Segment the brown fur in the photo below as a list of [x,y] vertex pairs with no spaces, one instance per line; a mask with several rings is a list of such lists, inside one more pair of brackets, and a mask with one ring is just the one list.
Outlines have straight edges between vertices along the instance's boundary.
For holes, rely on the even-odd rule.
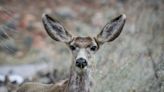
[[23,84],[18,90],[17,92],[90,92],[91,84],[92,81],[90,79],[88,75],[88,72],[85,72],[81,74],[78,74],[74,71],[72,70],[74,70],[73,67],[72,67],[69,80],[64,80],[55,84],[47,84],[35,83],[31,82]]
[[18,90],[17,92],[66,92],[63,90],[65,90],[67,83],[68,85],[68,80],[63,80],[65,81],[62,81],[56,84],[47,84],[35,83],[31,82],[23,84]]
[[[101,45],[106,42],[112,41],[117,38],[120,34],[123,27],[125,23],[126,17],[124,14],[117,17],[107,24],[96,38],[86,37],[74,37],[70,36],[66,30],[62,26],[59,22],[53,19],[47,15],[45,14],[43,17],[43,23],[47,32],[51,38],[55,39],[54,40],[66,43],[68,46],[71,45],[72,45],[73,49],[71,49],[73,53],[73,58],[71,67],[69,80],[67,80],[60,82],[56,84],[47,84],[31,83],[27,83],[23,85],[19,88],[17,92],[92,92],[92,87],[91,72],[93,65],[92,59],[91,59],[98,49],[100,45],[101,43]],[[87,61],[87,66],[84,67],[86,68],[81,69],[77,67],[76,62],[78,58],[82,58]]]
[[[18,90],[17,92],[90,92],[91,84],[92,80],[91,82],[91,79],[89,75],[90,73],[89,71],[90,69],[79,74],[74,70],[76,70],[74,65],[72,65],[71,68],[70,73],[69,80],[65,80],[55,84],[47,84],[35,83],[31,83],[33,82],[23,84]],[[90,46],[91,45],[95,44],[95,40],[93,38],[89,37],[77,37],[69,44],[73,44],[79,47],[80,48],[86,48]]]
[[80,48],[86,48],[90,46],[92,44],[93,40],[91,37],[76,37],[73,42],[74,42],[75,45]]

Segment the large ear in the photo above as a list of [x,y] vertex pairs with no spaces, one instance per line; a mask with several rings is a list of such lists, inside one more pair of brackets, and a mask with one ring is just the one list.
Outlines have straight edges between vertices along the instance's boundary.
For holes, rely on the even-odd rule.
[[105,26],[102,30],[97,36],[97,38],[96,38],[99,43],[109,42],[115,40],[120,34],[122,30],[126,20],[126,15],[124,14],[121,15],[115,18],[105,25]]
[[55,40],[57,41],[66,42],[67,43],[71,41],[72,39],[72,35],[68,33],[64,27],[56,20],[52,18],[46,14],[43,14],[42,19],[43,24],[45,28],[45,29],[50,37]]

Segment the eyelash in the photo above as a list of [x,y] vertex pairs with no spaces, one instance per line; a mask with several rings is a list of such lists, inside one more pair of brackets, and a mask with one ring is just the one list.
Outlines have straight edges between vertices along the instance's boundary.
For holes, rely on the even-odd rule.
[[[91,46],[90,49],[92,51],[96,51],[97,50],[97,46]],[[72,51],[76,50],[76,47],[72,45],[71,44],[70,48]]]
[[97,46],[91,46],[90,49],[92,51],[96,51],[97,50]]
[[70,46],[70,48],[72,51],[76,50],[76,47],[74,46]]

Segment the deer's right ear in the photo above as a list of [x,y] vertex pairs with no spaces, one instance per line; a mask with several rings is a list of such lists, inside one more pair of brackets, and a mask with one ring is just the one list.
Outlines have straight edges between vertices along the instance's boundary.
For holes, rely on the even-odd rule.
[[66,31],[64,27],[56,20],[52,18],[46,14],[43,14],[42,19],[43,24],[46,31],[51,38],[57,41],[66,42],[67,43],[71,41],[72,39],[72,35]]

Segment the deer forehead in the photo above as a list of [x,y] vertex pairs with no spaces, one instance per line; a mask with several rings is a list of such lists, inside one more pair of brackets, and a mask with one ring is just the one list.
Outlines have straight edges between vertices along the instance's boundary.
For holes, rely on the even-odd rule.
[[80,48],[86,48],[94,44],[96,44],[95,40],[93,38],[89,37],[75,37],[71,43],[71,45],[74,45]]

